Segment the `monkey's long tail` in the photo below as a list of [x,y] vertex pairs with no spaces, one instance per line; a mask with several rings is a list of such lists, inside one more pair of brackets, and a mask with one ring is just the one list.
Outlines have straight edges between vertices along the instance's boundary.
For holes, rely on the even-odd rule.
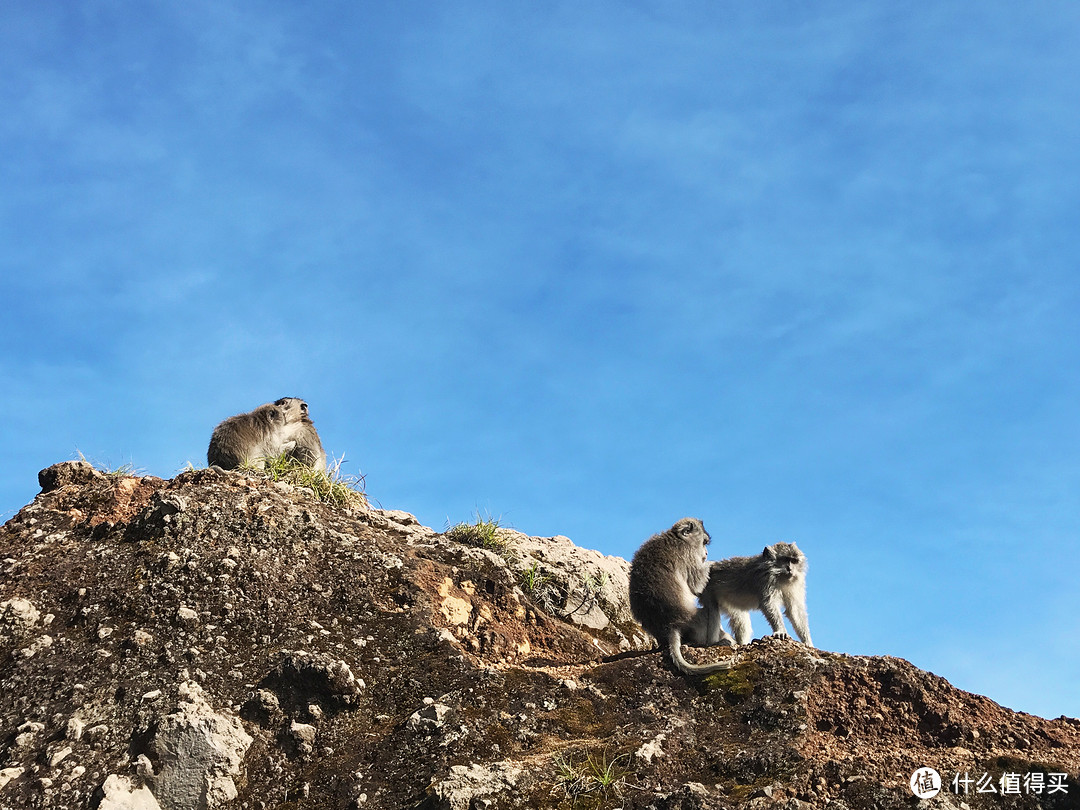
[[673,663],[678,670],[687,675],[705,675],[730,669],[735,665],[736,661],[731,659],[706,665],[696,665],[688,663],[683,657],[681,651],[681,629],[672,627],[668,639],[668,650]]

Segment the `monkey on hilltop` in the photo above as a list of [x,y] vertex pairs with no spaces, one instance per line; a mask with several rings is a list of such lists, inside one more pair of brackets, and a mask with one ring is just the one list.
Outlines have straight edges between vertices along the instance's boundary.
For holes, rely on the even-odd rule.
[[292,435],[295,445],[289,452],[290,456],[305,465],[319,471],[326,471],[326,455],[318,434],[308,413],[308,405],[304,400],[293,397],[284,397],[273,403],[285,409],[287,421],[292,427]]
[[[704,645],[746,644],[752,639],[752,631],[749,610],[759,610],[764,614],[775,636],[787,636],[781,612],[786,614],[800,640],[809,646],[813,646],[808,624],[805,591],[807,561],[802,551],[794,543],[777,543],[766,548],[760,555],[745,557],[735,557],[712,563],[708,581],[700,596],[702,607],[687,630],[688,643]],[[728,615],[734,638],[721,628],[721,614]]]
[[695,518],[684,518],[665,531],[651,537],[639,548],[632,559],[629,577],[629,600],[632,613],[637,620],[668,652],[675,667],[685,674],[702,675],[732,668],[733,662],[728,661],[705,665],[691,665],[683,658],[681,648],[683,631],[694,619],[697,612],[697,597],[708,581],[707,545],[711,540],[701,521]]
[[276,404],[264,404],[250,412],[230,417],[216,426],[212,434],[207,452],[208,465],[219,469],[233,470],[246,465],[262,470],[266,458],[274,457],[295,447],[286,409]]

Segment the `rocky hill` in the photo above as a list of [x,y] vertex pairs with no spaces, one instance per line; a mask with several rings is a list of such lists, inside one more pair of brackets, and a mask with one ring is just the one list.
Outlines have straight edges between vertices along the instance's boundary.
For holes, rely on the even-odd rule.
[[[532,538],[507,531],[489,548],[471,546],[423,527],[408,513],[322,504],[302,488],[202,469],[168,479],[103,474],[80,461],[41,471],[42,493],[0,529],[0,808],[269,808],[739,808],[1080,807],[1080,720],[1048,720],[1010,711],[898,659],[845,656],[770,638],[739,649],[687,650],[698,661],[737,654],[737,667],[708,679],[689,679],[672,673],[628,614],[626,561],[576,547],[566,538]],[[921,765],[938,769],[947,785],[935,799],[916,800],[908,781]]]

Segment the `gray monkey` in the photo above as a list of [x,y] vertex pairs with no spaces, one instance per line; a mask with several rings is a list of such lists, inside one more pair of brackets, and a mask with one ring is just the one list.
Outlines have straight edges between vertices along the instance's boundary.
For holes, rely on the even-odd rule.
[[264,404],[250,412],[230,417],[216,426],[212,434],[207,453],[208,465],[219,469],[234,470],[245,464],[261,470],[264,465],[264,459],[274,457],[294,447],[285,409],[275,404]]
[[326,471],[326,455],[318,434],[308,413],[308,405],[304,400],[293,397],[284,397],[273,403],[285,409],[287,421],[292,429],[292,437],[296,445],[289,451],[289,455],[301,463],[319,471]]
[[734,665],[730,660],[707,665],[691,665],[682,657],[681,647],[683,630],[693,620],[697,610],[697,597],[708,581],[707,546],[711,538],[697,518],[684,518],[665,531],[649,538],[638,550],[632,559],[629,577],[629,600],[632,613],[638,621],[668,652],[676,668],[686,674],[701,675],[729,669]]
[[[800,640],[809,646],[813,646],[808,624],[805,590],[807,563],[804,553],[794,543],[778,543],[767,547],[757,556],[735,557],[712,563],[708,582],[700,596],[702,606],[685,633],[689,643],[703,645],[727,645],[748,643],[753,638],[749,610],[759,610],[764,614],[775,636],[787,636],[781,612],[782,608]],[[729,617],[734,639],[721,628],[721,613]]]

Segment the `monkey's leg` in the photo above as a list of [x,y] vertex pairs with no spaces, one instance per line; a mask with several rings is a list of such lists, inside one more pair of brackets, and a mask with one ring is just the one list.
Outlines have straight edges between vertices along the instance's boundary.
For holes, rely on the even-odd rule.
[[707,643],[711,646],[719,645],[724,646],[734,646],[735,642],[733,638],[723,629],[721,622],[721,611],[715,607],[711,607],[708,611],[708,616]]
[[748,612],[740,610],[734,610],[729,613],[731,629],[737,644],[747,644],[752,638],[752,629],[750,617]]
[[708,613],[707,608],[701,608],[695,613],[693,618],[682,630],[682,637],[683,643],[693,646],[708,646],[710,642],[708,638]]

